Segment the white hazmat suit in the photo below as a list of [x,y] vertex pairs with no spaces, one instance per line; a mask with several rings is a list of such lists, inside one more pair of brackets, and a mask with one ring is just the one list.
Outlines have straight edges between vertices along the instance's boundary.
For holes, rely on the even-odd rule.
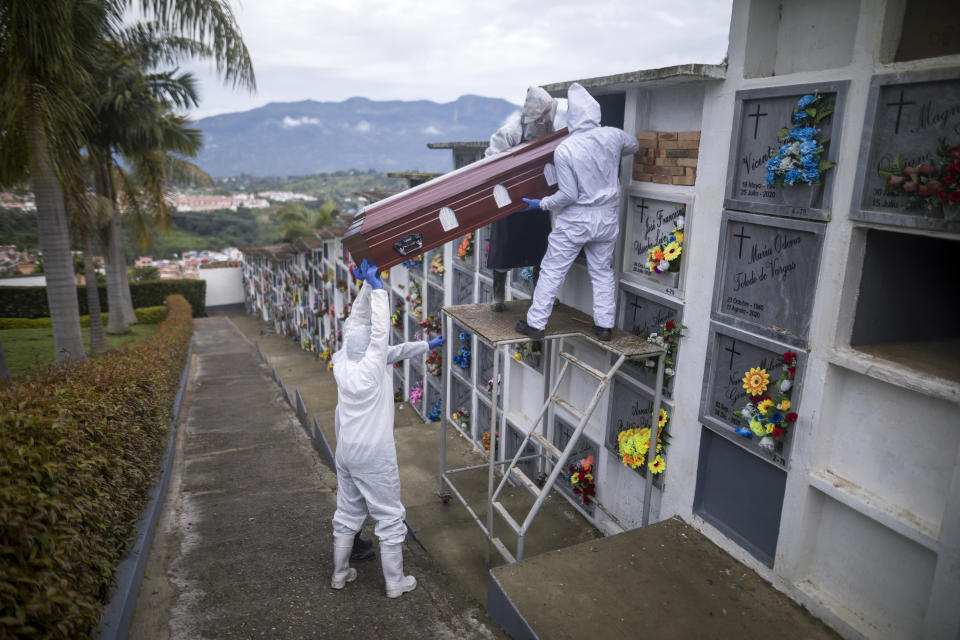
[[618,174],[621,156],[635,153],[639,149],[637,140],[616,127],[600,127],[601,105],[580,85],[573,82],[568,91],[567,125],[571,134],[555,149],[554,156],[559,191],[539,201],[542,210],[561,211],[555,218],[546,253],[541,264],[541,274],[525,321],[530,328],[545,329],[557,294],[571,265],[582,248],[585,252],[593,288],[593,305],[594,323],[600,328],[613,328],[615,312],[615,285],[612,264],[619,227],[619,211],[621,192]]
[[424,354],[429,348],[427,341],[411,342],[388,347],[389,323],[388,293],[382,289],[372,290],[370,284],[364,283],[354,303],[352,312],[344,325],[344,346],[333,355],[334,373],[338,388],[338,402],[335,413],[337,489],[337,508],[333,518],[334,542],[334,565],[333,588],[339,589],[356,577],[356,571],[347,565],[355,534],[360,531],[368,513],[376,520],[375,532],[380,541],[380,554],[389,597],[396,597],[413,588],[417,581],[402,574],[402,543],[406,536],[405,510],[401,502],[400,483],[394,438],[394,402],[390,364],[402,359]]

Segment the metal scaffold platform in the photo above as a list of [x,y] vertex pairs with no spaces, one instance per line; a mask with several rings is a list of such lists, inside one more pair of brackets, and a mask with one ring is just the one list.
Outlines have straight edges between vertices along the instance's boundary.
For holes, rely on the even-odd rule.
[[[656,384],[651,422],[650,442],[658,442],[658,416],[661,404],[665,350],[621,329],[614,329],[611,341],[600,341],[592,333],[593,320],[590,316],[560,303],[555,304],[543,339],[543,403],[537,416],[523,430],[523,438],[511,460],[497,460],[497,428],[498,420],[499,366],[502,347],[531,342],[529,337],[514,331],[517,321],[525,317],[530,301],[506,302],[504,312],[494,313],[488,303],[444,307],[441,311],[444,335],[452,337],[454,321],[493,348],[490,430],[490,443],[487,463],[454,469],[446,469],[446,435],[448,423],[459,429],[450,419],[447,400],[450,396],[450,368],[455,340],[446,340],[442,371],[442,414],[440,434],[440,469],[438,487],[439,495],[446,501],[452,495],[457,497],[487,537],[487,561],[489,565],[491,546],[508,562],[513,563],[523,559],[525,537],[547,495],[558,479],[606,388],[625,360],[657,360]],[[456,487],[452,478],[453,474],[480,469],[488,467],[487,511],[485,524]],[[597,386],[591,399],[585,408],[575,406],[556,395],[571,366],[582,371],[595,380]],[[551,406],[560,406],[577,419],[577,427],[562,450],[546,437],[545,419]],[[498,498],[511,477],[527,488],[535,497],[535,502],[522,521],[514,518]],[[584,362],[563,349],[563,340],[570,338],[584,340],[612,354],[617,359],[609,369],[602,370]],[[539,458],[541,470],[552,463],[552,470],[542,485],[535,483],[517,468],[518,463]],[[494,513],[502,518],[517,536],[517,552],[512,554],[494,531]],[[641,525],[646,526],[649,521],[652,481],[645,484]],[[555,361],[555,355],[563,362],[555,379],[551,379]],[[529,442],[536,447],[537,454],[522,455]],[[648,451],[648,464],[653,462],[657,447],[651,446]],[[499,484],[495,484],[497,466],[504,467]],[[553,456],[557,461],[548,460],[547,456]]]

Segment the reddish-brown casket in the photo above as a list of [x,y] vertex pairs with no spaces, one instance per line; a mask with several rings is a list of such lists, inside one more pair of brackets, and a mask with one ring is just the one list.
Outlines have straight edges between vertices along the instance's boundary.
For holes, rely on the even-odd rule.
[[522,198],[542,198],[556,191],[556,177],[552,153],[567,134],[567,128],[556,132],[469,165],[365,207],[353,220],[342,240],[357,265],[364,259],[384,269],[464,235],[503,217],[527,208]]

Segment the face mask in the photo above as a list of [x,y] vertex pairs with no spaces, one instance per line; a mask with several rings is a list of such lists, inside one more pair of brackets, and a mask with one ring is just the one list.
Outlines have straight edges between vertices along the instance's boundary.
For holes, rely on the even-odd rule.
[[552,131],[552,122],[550,114],[550,110],[548,110],[534,119],[530,119],[526,116],[521,117],[522,135],[522,141],[528,141],[544,135]]

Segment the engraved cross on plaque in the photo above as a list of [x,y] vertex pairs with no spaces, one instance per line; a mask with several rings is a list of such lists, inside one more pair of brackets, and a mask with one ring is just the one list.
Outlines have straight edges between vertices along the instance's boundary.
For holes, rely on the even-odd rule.
[[740,234],[733,234],[733,237],[739,238],[740,242],[738,252],[738,259],[742,259],[742,247],[744,239],[749,239],[752,237],[745,234],[743,229],[745,229],[743,225],[741,225]]
[[756,104],[756,113],[748,113],[746,117],[751,117],[755,119],[755,127],[753,137],[754,141],[757,138],[759,121],[760,117],[764,117],[770,115],[767,113],[761,113],[760,108],[761,108],[759,103]]
[[904,101],[904,91],[902,88],[900,91],[899,101],[895,102],[887,103],[887,106],[897,106],[897,116],[895,126],[895,134],[899,134],[899,126],[901,121],[902,109],[904,106],[915,105],[915,101]]
[[639,204],[635,206],[639,210],[641,217],[642,221],[645,216],[645,210],[650,207],[645,204],[645,200],[641,199]]
[[632,331],[636,333],[637,312],[642,309],[642,305],[638,304],[639,297],[635,296],[629,303],[630,306],[633,307],[633,315],[631,325],[633,327]]
[[741,355],[741,352],[736,351],[735,347],[736,341],[733,339],[730,347],[724,350],[730,353],[730,360],[728,366],[728,370],[732,370],[733,364],[734,355]]

